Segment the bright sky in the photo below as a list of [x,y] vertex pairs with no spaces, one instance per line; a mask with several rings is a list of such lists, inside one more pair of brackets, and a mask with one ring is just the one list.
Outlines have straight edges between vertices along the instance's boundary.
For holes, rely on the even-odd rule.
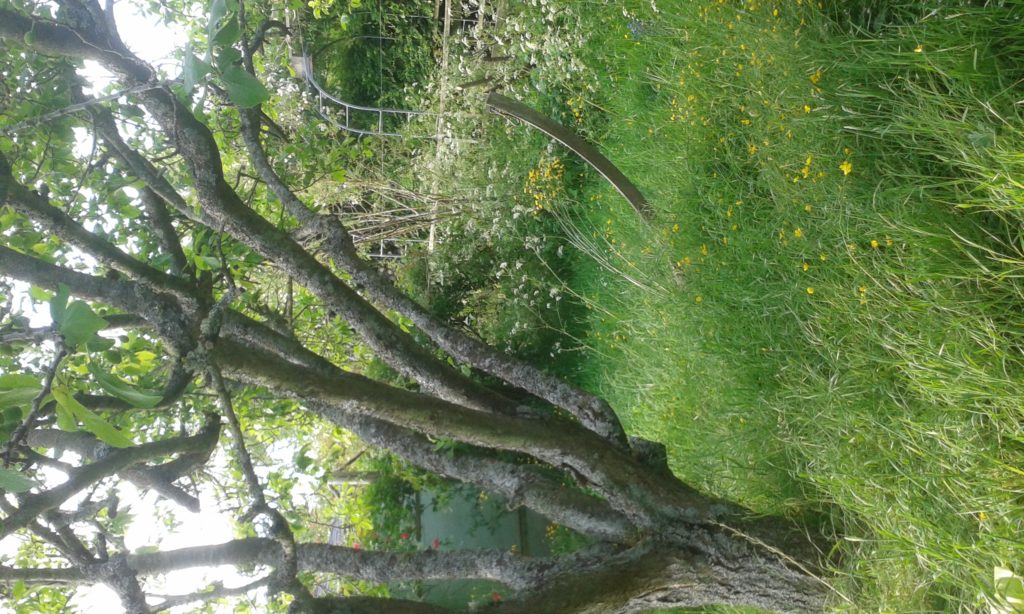
[[[172,530],[158,523],[156,513],[158,507],[174,506],[166,501],[159,501],[155,493],[140,494],[131,484],[123,483],[118,487],[122,510],[130,505],[134,519],[126,530],[125,546],[132,551],[144,546],[159,546],[166,549],[221,543],[233,538],[231,517],[217,512],[218,501],[210,488],[202,488],[199,493],[202,511],[194,514],[175,506],[176,527]],[[172,57],[174,50],[182,48],[187,41],[184,32],[169,29],[155,19],[139,14],[140,7],[132,2],[123,0],[115,4],[115,18],[121,37],[132,51],[170,76],[180,73],[180,63]],[[227,586],[236,586],[247,582],[231,568],[187,570],[168,574],[158,581],[146,584],[150,592],[160,594],[184,594],[200,589],[215,580],[223,581]],[[111,590],[103,586],[80,588],[70,600],[71,611],[100,614],[115,614],[122,610],[119,600]],[[110,82],[110,74],[93,62],[87,62],[81,73],[99,89]],[[12,536],[0,542],[0,553],[11,554],[17,547],[18,537]],[[37,312],[31,315],[34,327],[49,324],[49,314]],[[218,451],[210,464],[224,468],[227,461],[222,452]],[[80,148],[89,151],[92,143],[84,132],[78,135]],[[174,609],[170,612],[186,612],[194,610],[194,604]],[[15,612],[4,604],[0,604],[0,613]]]

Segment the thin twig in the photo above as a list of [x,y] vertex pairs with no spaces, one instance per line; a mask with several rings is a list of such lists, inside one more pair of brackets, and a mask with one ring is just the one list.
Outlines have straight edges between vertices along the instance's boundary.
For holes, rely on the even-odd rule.
[[0,129],[0,134],[7,136],[24,129],[34,127],[52,120],[84,110],[98,103],[112,101],[128,95],[168,87],[174,80],[164,80],[159,82],[142,84],[110,94],[67,106],[23,121],[8,127]]
[[14,451],[20,444],[42,413],[46,406],[42,402],[50,393],[53,381],[58,371],[63,358],[68,354],[62,339],[58,336],[54,341],[56,348],[55,355],[47,371],[42,388],[39,393],[32,401],[30,413],[14,431],[7,445],[4,455],[4,467],[9,466],[13,457]]
[[169,596],[153,595],[164,599],[163,603],[150,607],[153,613],[159,612],[195,601],[207,601],[213,599],[247,593],[252,590],[268,584],[273,578],[273,574],[264,577],[239,587],[224,587],[221,582],[216,582],[205,589],[197,592],[178,596]]

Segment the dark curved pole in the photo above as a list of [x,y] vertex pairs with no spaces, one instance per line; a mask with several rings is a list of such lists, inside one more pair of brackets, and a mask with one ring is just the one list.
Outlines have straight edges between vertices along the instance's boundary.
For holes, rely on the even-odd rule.
[[591,145],[566,128],[528,106],[506,96],[491,92],[486,102],[489,109],[497,114],[510,116],[520,120],[538,129],[568,148],[585,161],[611,183],[615,188],[645,220],[652,216],[653,212],[647,200],[634,184],[612,163]]

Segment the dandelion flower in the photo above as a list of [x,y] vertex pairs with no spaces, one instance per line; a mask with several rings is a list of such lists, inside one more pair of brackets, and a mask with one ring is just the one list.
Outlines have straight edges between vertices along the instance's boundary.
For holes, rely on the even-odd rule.
[[793,233],[794,237],[800,238],[803,236],[803,232],[801,228],[797,227],[799,228],[794,229]]
[[870,242],[872,249],[878,249],[880,246],[879,242],[876,240],[872,239]]
[[806,272],[808,271],[810,267],[809,263],[805,262],[804,261],[802,265],[802,269],[805,273]]
[[852,171],[853,165],[847,160],[840,164],[839,169],[843,172],[844,176],[849,175]]
[[815,288],[811,287],[807,287],[806,291],[808,295],[813,295],[815,292]]

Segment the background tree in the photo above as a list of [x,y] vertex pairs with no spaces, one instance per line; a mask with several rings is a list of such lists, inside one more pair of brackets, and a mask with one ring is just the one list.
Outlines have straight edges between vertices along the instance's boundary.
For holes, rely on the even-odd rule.
[[[48,302],[54,325],[31,329],[12,286],[3,320],[3,342],[15,350],[6,354],[2,387],[6,443],[0,536],[27,535],[35,554],[0,572],[5,585],[57,587],[104,582],[116,591],[128,612],[147,612],[266,587],[299,611],[432,612],[435,606],[394,599],[313,595],[304,573],[327,572],[378,583],[422,579],[484,578],[504,582],[512,591],[492,606],[504,611],[637,611],[655,606],[750,605],[784,612],[821,610],[829,589],[817,575],[822,542],[788,519],[755,516],[738,505],[706,496],[673,477],[657,444],[628,439],[609,404],[434,319],[359,255],[338,217],[322,215],[303,198],[301,178],[290,176],[287,138],[262,108],[271,96],[263,82],[280,82],[285,54],[267,41],[284,27],[242,3],[215,1],[177,80],[168,80],[126,48],[110,11],[93,1],[64,0],[55,12],[42,5],[6,3],[0,10],[0,37],[4,45],[5,135],[0,142],[0,192],[5,230],[0,258],[3,276],[30,284],[33,299]],[[234,406],[255,396],[279,397],[427,470],[500,494],[594,540],[594,546],[571,555],[539,560],[496,552],[420,552],[397,555],[296,540],[291,511],[269,501],[245,442],[250,435]],[[199,504],[183,479],[202,469],[220,441],[223,424],[229,430],[246,491],[239,518],[256,536],[197,548],[129,553],[120,542],[115,481],[126,479],[191,509]],[[176,569],[225,564],[265,570],[241,587],[210,586],[183,598],[147,595],[144,578]],[[354,335],[397,375],[398,386],[341,368]],[[83,60],[95,61],[117,77],[113,96],[91,97],[77,71]],[[288,297],[283,306],[270,299],[278,278],[287,279]],[[310,328],[325,320],[336,323],[326,340]],[[439,440],[459,443],[454,454],[438,448]],[[506,387],[483,385],[482,373]]]

